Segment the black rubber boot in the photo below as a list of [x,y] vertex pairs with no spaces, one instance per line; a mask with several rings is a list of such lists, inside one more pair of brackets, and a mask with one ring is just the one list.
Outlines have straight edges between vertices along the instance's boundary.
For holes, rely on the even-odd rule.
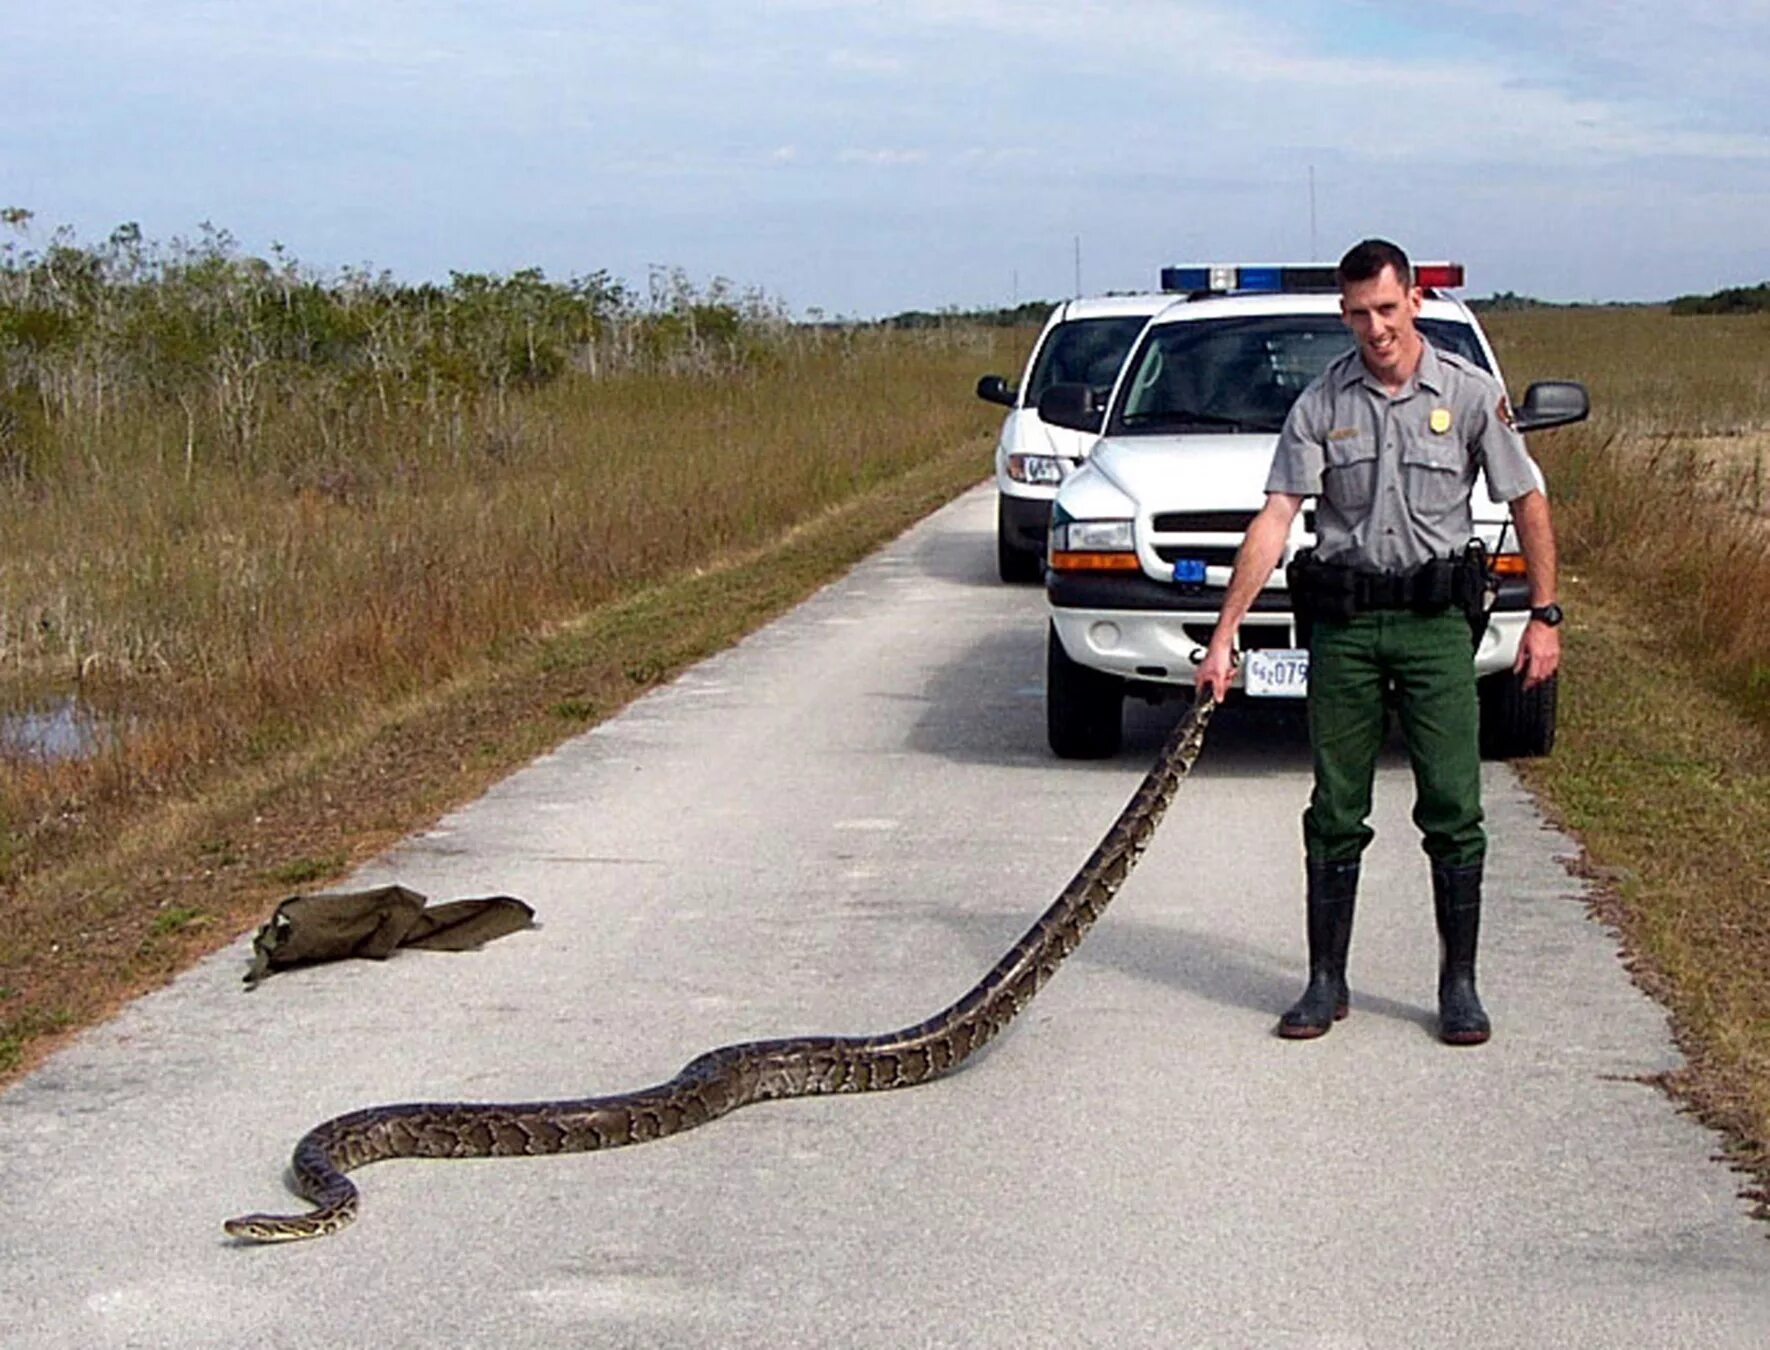
[[1347,1017],[1350,1005],[1346,969],[1360,869],[1359,860],[1345,862],[1307,863],[1306,927],[1309,950],[1309,982],[1303,994],[1282,1016],[1276,1031],[1286,1039],[1313,1039],[1326,1033],[1335,1021]]
[[1483,867],[1480,863],[1459,867],[1436,863],[1431,866],[1435,913],[1441,944],[1441,962],[1439,984],[1440,1040],[1453,1045],[1479,1045],[1489,1040],[1492,1028],[1475,988],[1475,963],[1480,919]]

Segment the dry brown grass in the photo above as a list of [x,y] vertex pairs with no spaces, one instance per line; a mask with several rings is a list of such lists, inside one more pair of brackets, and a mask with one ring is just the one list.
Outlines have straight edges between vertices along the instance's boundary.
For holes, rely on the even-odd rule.
[[1636,978],[1668,1008],[1688,1066],[1669,1076],[1664,1085],[1728,1138],[1733,1160],[1756,1176],[1755,1200],[1770,1205],[1770,904],[1770,735],[1742,717],[1735,705],[1698,679],[1692,662],[1680,654],[1650,663],[1632,656],[1641,631],[1638,616],[1625,594],[1588,583],[1574,591],[1560,732],[1554,756],[1528,764],[1526,778],[1582,843],[1603,916],[1618,926]]
[[1764,528],[1770,489],[1770,315],[1682,318],[1654,309],[1525,312],[1493,316],[1490,328],[1513,383],[1559,374],[1581,377],[1591,389],[1594,409],[1590,423],[1537,438],[1535,448],[1550,478],[1558,531],[1568,561],[1626,593],[1643,614],[1643,656],[1675,648],[1694,657],[1701,677],[1735,701],[1763,726],[1770,726],[1770,531]]
[[115,836],[61,866],[42,868],[10,888],[0,922],[0,1084],[30,1066],[67,1031],[89,1023],[261,920],[282,895],[335,877],[643,691],[776,614],[974,480],[985,440],[958,441],[920,465],[750,551],[635,592],[510,646],[451,681],[369,708],[354,725],[216,775],[203,793],[138,806]]
[[26,1064],[63,1028],[81,1025],[230,937],[293,886],[322,881],[693,659],[757,624],[986,471],[995,413],[970,396],[978,372],[1015,365],[1030,335],[971,330],[792,336],[764,361],[725,376],[568,378],[510,403],[477,437],[427,449],[421,436],[384,441],[344,468],[321,453],[308,465],[185,471],[178,422],[130,424],[76,475],[32,487],[31,510],[0,514],[4,684],[16,703],[75,687],[121,730],[111,747],[83,760],[0,759],[6,850],[0,857],[0,1075]]
[[118,422],[81,471],[16,490],[25,500],[0,519],[0,707],[72,688],[124,730],[108,753],[57,764],[11,762],[0,782],[1,882],[79,844],[99,816],[139,799],[198,790],[217,767],[250,761],[359,720],[363,709],[446,680],[504,645],[672,573],[751,547],[989,427],[989,412],[968,395],[968,377],[991,362],[991,335],[977,329],[960,334],[797,335],[783,340],[763,366],[713,377],[646,375],[565,379],[520,399],[453,444],[426,446],[429,423],[390,421],[345,463],[316,446],[313,458],[266,468],[202,462],[187,476],[177,412]]
[[1548,473],[1564,558],[1570,614],[1560,736],[1553,757],[1527,765],[1527,778],[1582,842],[1603,915],[1619,927],[1636,978],[1668,1007],[1689,1066],[1667,1077],[1666,1088],[1727,1137],[1730,1159],[1756,1178],[1750,1194],[1770,1217],[1770,532],[1765,528],[1770,417],[1770,316],[1674,318],[1658,310],[1528,312],[1497,316],[1490,327],[1513,382],[1562,374],[1587,380],[1595,403],[1591,424],[1537,437],[1534,447]]

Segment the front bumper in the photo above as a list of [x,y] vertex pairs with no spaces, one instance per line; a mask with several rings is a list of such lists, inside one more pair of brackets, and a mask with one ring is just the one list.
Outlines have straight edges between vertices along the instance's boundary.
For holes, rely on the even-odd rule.
[[[1073,661],[1135,683],[1191,685],[1215,625],[1223,591],[1205,587],[1195,596],[1179,595],[1146,577],[1124,578],[1050,577],[1051,615],[1062,645]],[[1263,590],[1240,627],[1239,644],[1245,650],[1299,646],[1287,592],[1280,587]],[[1478,677],[1511,669],[1529,615],[1525,609],[1500,609],[1493,614],[1474,655]],[[1068,606],[1058,600],[1059,594],[1091,589],[1099,601],[1112,589],[1120,589],[1123,603]],[[1232,684],[1241,687],[1239,669]],[[1158,592],[1166,604],[1154,604]]]
[[999,492],[999,526],[1006,541],[1017,550],[1043,555],[1046,548],[1055,489],[1042,496],[1023,496]]

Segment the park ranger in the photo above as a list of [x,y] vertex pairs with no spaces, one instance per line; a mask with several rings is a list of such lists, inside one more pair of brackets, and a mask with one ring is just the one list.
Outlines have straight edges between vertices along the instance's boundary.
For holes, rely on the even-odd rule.
[[1403,250],[1384,240],[1366,240],[1347,252],[1337,270],[1343,319],[1356,337],[1356,348],[1333,363],[1301,394],[1284,424],[1266,486],[1267,499],[1245,536],[1196,684],[1221,702],[1229,683],[1237,628],[1283,552],[1291,524],[1306,497],[1317,497],[1317,545],[1288,569],[1295,609],[1309,632],[1308,712],[1315,782],[1304,820],[1309,985],[1277,1025],[1279,1034],[1296,1040],[1320,1036],[1348,1011],[1346,968],[1362,852],[1374,835],[1368,824],[1375,764],[1383,736],[1385,687],[1391,687],[1416,782],[1415,820],[1429,859],[1441,958],[1438,995],[1440,1039],[1459,1046],[1484,1043],[1491,1029],[1474,984],[1484,858],[1476,690],[1470,628],[1483,626],[1484,566],[1470,547],[1473,531],[1469,501],[1477,470],[1484,470],[1491,499],[1509,504],[1528,571],[1532,609],[1515,664],[1527,689],[1553,676],[1559,662],[1555,545],[1541,474],[1525,449],[1499,382],[1470,362],[1430,346],[1415,326],[1423,298]]

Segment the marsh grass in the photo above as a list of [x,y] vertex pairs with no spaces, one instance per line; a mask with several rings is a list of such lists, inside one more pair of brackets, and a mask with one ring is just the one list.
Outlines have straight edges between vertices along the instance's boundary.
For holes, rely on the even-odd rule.
[[698,304],[678,293],[665,308],[618,314],[539,378],[363,386],[344,399],[323,365],[287,369],[255,390],[248,436],[220,389],[226,361],[191,367],[183,394],[127,375],[135,354],[98,345],[40,343],[10,368],[0,428],[0,715],[70,706],[99,731],[79,755],[0,754],[0,1076],[18,1071],[68,1028],[89,1022],[235,934],[292,888],[314,886],[783,608],[988,469],[988,434],[1000,416],[970,396],[980,371],[1017,367],[1033,334],[952,324],[913,331],[795,327],[728,306]]
[[1549,476],[1559,539],[1572,567],[1626,594],[1643,619],[1641,660],[1676,649],[1693,657],[1702,675],[1762,726],[1770,726],[1770,315],[1674,317],[1659,309],[1537,310],[1494,315],[1489,325],[1510,379],[1520,388],[1531,379],[1562,375],[1587,381],[1594,409],[1589,423],[1535,438],[1533,445]]
[[95,755],[54,760],[15,756],[0,787],[8,839],[1,877],[73,847],[114,806],[198,789],[218,767],[265,758],[359,717],[363,708],[445,680],[512,643],[635,588],[754,546],[986,429],[990,419],[965,386],[993,358],[991,333],[786,332],[755,362],[719,373],[569,375],[476,412],[469,432],[426,446],[434,428],[422,410],[355,429],[362,450],[342,460],[316,445],[309,461],[281,453],[260,464],[185,462],[183,415],[174,408],[111,421],[101,445],[92,425],[67,426],[93,453],[62,457],[63,472],[11,488],[14,508],[0,516],[0,687],[17,705],[72,688],[116,730]]
[[[129,226],[88,247],[63,230],[36,244],[26,212],[0,212],[18,238],[0,241],[0,717],[8,734],[56,715],[82,731],[72,752],[9,734],[0,750],[0,1073],[14,1068],[66,1025],[91,1019],[233,933],[276,891],[322,884],[384,841],[756,623],[986,467],[990,411],[969,396],[979,370],[1015,364],[1031,335],[945,323],[913,332],[792,326],[760,296],[659,271],[641,296],[599,273],[557,284],[532,271],[411,287],[365,271],[320,278],[289,258],[241,258],[223,233],[160,247]],[[651,608],[666,630],[627,633],[620,650],[570,656],[575,625],[651,591],[680,598]],[[748,584],[719,617],[694,612],[694,585],[741,574]],[[807,528],[827,543],[787,568],[788,541]],[[876,519],[853,519],[854,503],[873,503]]]
[[[978,478],[989,441],[978,437],[949,443],[921,464],[800,522],[749,550],[697,565],[507,643],[448,680],[371,704],[259,757],[217,764],[196,792],[139,798],[82,838],[86,847],[59,861],[46,861],[7,886],[0,917],[0,968],[8,991],[0,1001],[0,1083],[28,1067],[72,1028],[89,1024],[264,918],[290,888],[284,877],[359,864],[593,721],[786,609]],[[201,907],[206,921],[173,928],[157,920],[166,911]]]
[[1548,474],[1562,551],[1570,615],[1561,731],[1553,757],[1525,765],[1526,778],[1583,845],[1600,912],[1618,927],[1636,978],[1668,1007],[1688,1064],[1661,1080],[1681,1101],[1728,1137],[1727,1156],[1756,1179],[1745,1194],[1770,1218],[1770,522],[1770,315],[1678,318],[1656,310],[1533,311],[1494,316],[1490,328],[1514,384],[1555,375],[1582,377],[1590,386],[1595,411],[1589,425],[1543,434],[1532,443]]
[[1570,673],[1555,754],[1526,766],[1526,778],[1585,847],[1582,869],[1593,882],[1599,912],[1621,931],[1629,963],[1639,982],[1667,1006],[1688,1064],[1663,1078],[1664,1085],[1728,1137],[1731,1158],[1757,1178],[1748,1194],[1770,1218],[1770,904],[1770,735],[1741,716],[1736,705],[1699,679],[1694,663],[1681,652],[1651,663],[1637,658],[1640,619],[1626,596],[1593,584],[1583,588],[1566,646]]

